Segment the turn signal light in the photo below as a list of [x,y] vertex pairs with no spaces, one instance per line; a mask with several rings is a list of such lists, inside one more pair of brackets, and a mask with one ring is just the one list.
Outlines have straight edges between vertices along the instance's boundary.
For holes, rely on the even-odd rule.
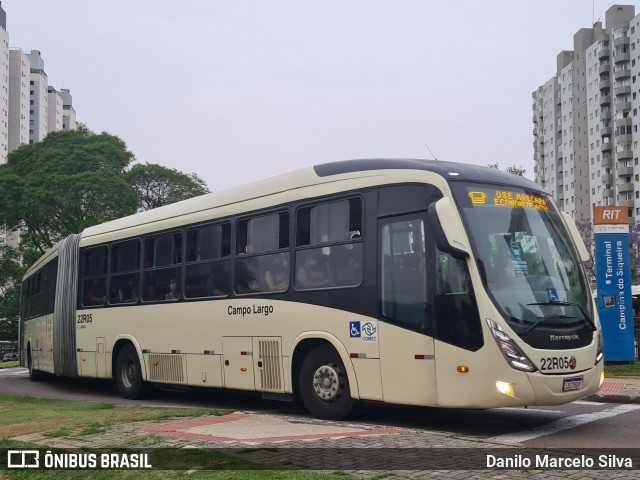
[[460,373],[465,373],[469,372],[469,367],[462,365],[458,366],[457,367],[457,371]]
[[603,370],[600,375],[599,384],[599,388],[602,385],[605,379],[605,374]]

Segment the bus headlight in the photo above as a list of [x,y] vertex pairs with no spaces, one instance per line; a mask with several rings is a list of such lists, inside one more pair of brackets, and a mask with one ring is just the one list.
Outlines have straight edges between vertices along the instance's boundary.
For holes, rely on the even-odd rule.
[[597,354],[595,362],[595,364],[597,364],[602,360],[603,356],[603,342],[602,329],[598,330],[597,339]]
[[504,331],[499,325],[490,319],[486,319],[492,334],[500,350],[507,361],[514,369],[527,372],[532,372],[537,369],[519,348],[516,344]]

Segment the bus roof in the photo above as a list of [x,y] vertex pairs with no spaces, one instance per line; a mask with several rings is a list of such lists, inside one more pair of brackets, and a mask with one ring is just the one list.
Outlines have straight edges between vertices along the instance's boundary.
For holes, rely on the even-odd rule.
[[541,186],[523,177],[498,170],[494,168],[445,161],[413,159],[358,159],[333,162],[314,166],[314,170],[319,177],[358,172],[393,169],[408,169],[428,171],[433,172],[449,180],[471,181],[506,184],[539,191],[543,190]]
[[530,189],[541,190],[540,186],[527,179],[491,168],[441,161],[409,159],[360,159],[333,162],[309,167],[230,189],[204,195],[118,219],[85,229],[82,233],[82,238],[86,239],[103,234],[128,228],[134,224],[139,225],[152,223],[229,205],[240,202],[247,201],[311,186],[335,182],[338,175],[342,180],[385,175],[384,170],[421,170],[435,173],[448,181],[459,180],[499,183]]

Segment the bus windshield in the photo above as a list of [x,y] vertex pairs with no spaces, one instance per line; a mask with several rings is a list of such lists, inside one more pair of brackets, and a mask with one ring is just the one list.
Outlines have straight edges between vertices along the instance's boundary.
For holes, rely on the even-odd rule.
[[522,335],[541,327],[561,328],[583,324],[593,326],[590,294],[583,271],[561,217],[550,197],[540,192],[494,185],[461,183],[454,186],[456,200],[468,228],[468,232],[488,291],[492,299],[510,324]]

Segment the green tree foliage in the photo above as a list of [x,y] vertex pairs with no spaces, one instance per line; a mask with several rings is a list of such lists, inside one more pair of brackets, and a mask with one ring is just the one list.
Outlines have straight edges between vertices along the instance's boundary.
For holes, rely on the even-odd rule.
[[18,334],[18,317],[20,297],[20,282],[26,269],[21,265],[19,250],[4,246],[0,250],[0,340],[9,340],[13,341],[17,340]]
[[0,167],[0,190],[3,194],[0,198],[0,221],[13,230],[22,229],[22,240],[41,253],[69,234],[81,232],[86,227],[130,214],[135,212],[137,201],[135,194],[126,182],[125,171],[133,160],[133,155],[122,140],[106,133],[96,134],[84,128],[67,132],[52,132],[41,142],[23,146],[9,154],[7,163]]
[[[524,176],[526,173],[526,171],[523,167],[514,165],[509,167],[505,168],[505,172],[520,176]],[[487,165],[489,168],[500,169],[500,165],[497,161],[496,163]]]
[[204,181],[195,174],[186,174],[174,169],[164,167],[159,164],[135,164],[126,174],[127,181],[138,197],[138,210],[148,210],[204,194],[210,192]]
[[25,270],[43,253],[58,241],[72,233],[78,233],[88,227],[134,213],[138,210],[154,208],[208,192],[205,182],[195,174],[187,175],[175,170],[155,165],[137,165],[131,168],[134,157],[120,138],[106,133],[96,134],[81,125],[77,130],[65,132],[52,132],[41,142],[22,146],[9,154],[7,163],[0,166],[0,223],[9,229],[21,231],[20,249],[3,248],[0,252],[0,335],[16,336],[20,296],[19,285]]
[[512,165],[514,166],[506,167],[505,171],[512,174],[520,176],[524,176],[526,174],[526,170],[520,166]]

